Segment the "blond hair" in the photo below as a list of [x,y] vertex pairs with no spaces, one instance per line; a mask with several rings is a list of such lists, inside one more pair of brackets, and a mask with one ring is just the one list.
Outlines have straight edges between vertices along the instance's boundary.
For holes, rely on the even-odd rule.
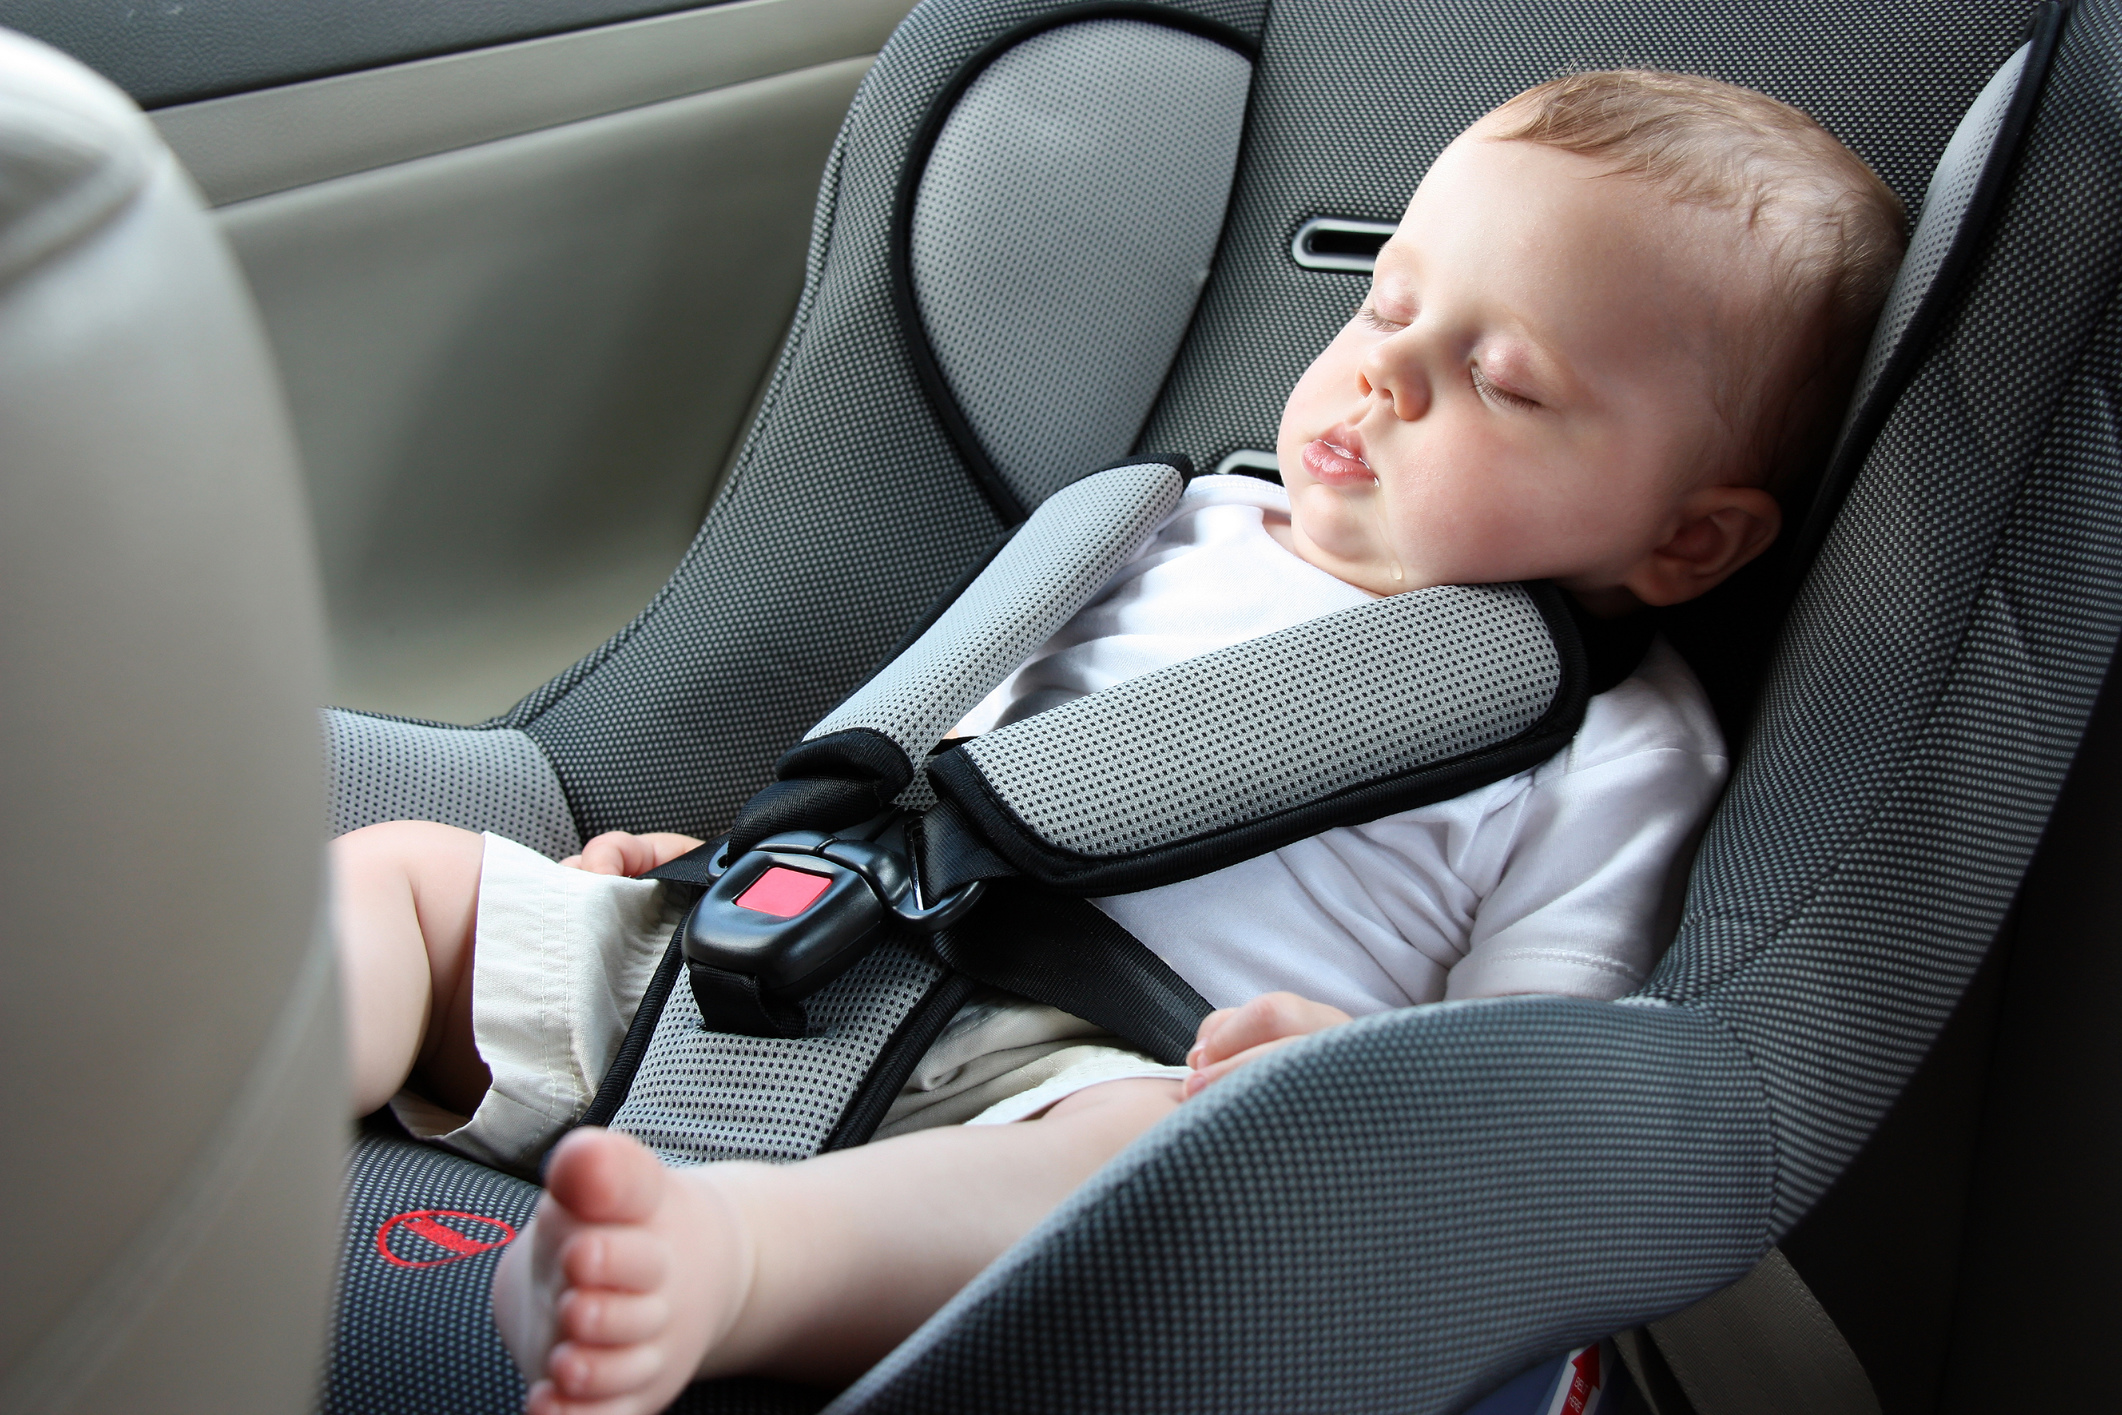
[[1830,450],[1871,331],[1906,248],[1906,213],[1902,202],[1860,158],[1802,110],[1757,92],[1705,77],[1644,70],[1614,70],[1572,74],[1521,92],[1491,114],[1492,139],[1529,142],[1596,159],[1614,175],[1637,178],[1674,201],[1731,211],[1765,246],[1774,294],[1739,347],[1743,361],[1725,372],[1721,412],[1738,437],[1736,477],[1780,492],[1802,479]]

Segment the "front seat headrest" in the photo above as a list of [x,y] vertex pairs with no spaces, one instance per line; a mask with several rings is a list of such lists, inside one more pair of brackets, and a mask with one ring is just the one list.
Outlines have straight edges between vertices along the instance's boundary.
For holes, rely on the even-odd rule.
[[324,682],[319,593],[291,438],[268,353],[242,280],[187,180],[137,109],[110,85],[51,49],[0,30],[0,674],[0,1066],[7,1077],[0,1207],[11,1219],[6,1297],[0,1299],[0,1409],[25,1412],[145,1409],[297,1410],[314,1400],[334,1252],[347,1115],[330,947],[320,924],[322,813],[315,710]]

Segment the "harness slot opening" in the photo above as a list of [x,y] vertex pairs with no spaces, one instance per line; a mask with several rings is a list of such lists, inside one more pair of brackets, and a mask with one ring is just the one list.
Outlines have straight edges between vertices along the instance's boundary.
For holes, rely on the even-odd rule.
[[1310,269],[1343,272],[1369,273],[1374,269],[1378,252],[1396,229],[1396,223],[1342,218],[1320,217],[1306,221],[1296,232],[1291,248],[1292,258],[1298,266]]

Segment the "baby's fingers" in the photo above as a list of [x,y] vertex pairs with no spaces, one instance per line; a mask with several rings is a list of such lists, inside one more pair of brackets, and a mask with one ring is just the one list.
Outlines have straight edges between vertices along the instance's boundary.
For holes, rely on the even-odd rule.
[[1188,1054],[1188,1065],[1198,1068],[1232,1057],[1275,1039],[1307,1034],[1351,1020],[1348,1014],[1339,1009],[1286,992],[1262,994],[1239,1007],[1212,1013],[1200,1026],[1195,1047]]
[[1213,1082],[1266,1055],[1299,1040],[1299,1036],[1284,1036],[1250,1048],[1239,1054],[1196,1069],[1182,1084],[1181,1100],[1191,1098]]
[[637,865],[634,856],[644,853],[638,846],[638,837],[627,832],[613,831],[598,835],[586,843],[581,854],[561,861],[563,865],[593,873],[629,876],[648,866]]

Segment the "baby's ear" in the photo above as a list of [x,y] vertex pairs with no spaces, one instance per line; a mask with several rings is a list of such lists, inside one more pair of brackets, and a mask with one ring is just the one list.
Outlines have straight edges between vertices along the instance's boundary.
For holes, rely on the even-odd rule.
[[1669,539],[1646,556],[1622,583],[1646,605],[1661,606],[1681,603],[1706,593],[1766,550],[1780,531],[1783,513],[1774,498],[1759,488],[1736,486],[1706,486],[1690,492],[1682,501],[1680,523]]

